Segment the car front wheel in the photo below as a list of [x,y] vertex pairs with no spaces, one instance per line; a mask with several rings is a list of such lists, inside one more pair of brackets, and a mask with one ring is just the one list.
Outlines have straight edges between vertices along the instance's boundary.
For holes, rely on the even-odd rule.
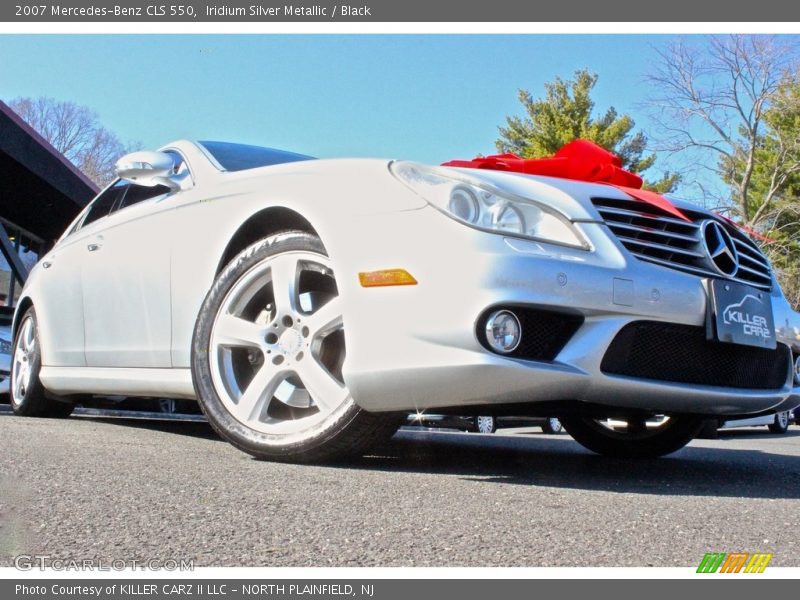
[[210,423],[224,439],[257,458],[301,462],[320,461],[362,452],[378,441],[390,438],[401,422],[397,415],[368,413],[356,405],[342,375],[346,349],[341,302],[332,265],[319,238],[303,232],[289,231],[262,240],[244,250],[221,272],[202,305],[194,333],[192,359],[193,378],[199,402]]
[[566,430],[575,440],[586,448],[601,455],[622,458],[651,458],[670,454],[682,448],[692,440],[701,429],[703,422],[700,418],[689,416],[672,416],[657,420],[649,421],[643,418],[632,419],[623,423],[578,416],[561,417],[561,422]]
[[32,306],[22,317],[15,337],[10,378],[10,397],[12,409],[15,415],[37,417],[64,418],[72,413],[75,405],[70,402],[60,401],[48,395],[43,386],[39,377],[41,366],[41,351],[36,314]]

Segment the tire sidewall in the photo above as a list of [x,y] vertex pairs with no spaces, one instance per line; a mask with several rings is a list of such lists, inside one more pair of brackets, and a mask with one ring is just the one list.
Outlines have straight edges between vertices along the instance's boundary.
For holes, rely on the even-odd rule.
[[261,432],[247,426],[235,418],[227,409],[218,394],[211,376],[209,350],[211,336],[220,306],[228,293],[238,280],[251,269],[263,261],[282,253],[294,251],[312,252],[327,257],[327,253],[319,238],[303,232],[291,231],[268,237],[248,247],[233,259],[219,275],[204,300],[197,319],[192,342],[192,376],[196,394],[203,412],[217,432],[236,447],[257,457],[302,459],[304,454],[308,454],[329,442],[358,417],[361,410],[351,397],[335,410],[327,419],[303,432],[302,439],[286,443],[284,436]]

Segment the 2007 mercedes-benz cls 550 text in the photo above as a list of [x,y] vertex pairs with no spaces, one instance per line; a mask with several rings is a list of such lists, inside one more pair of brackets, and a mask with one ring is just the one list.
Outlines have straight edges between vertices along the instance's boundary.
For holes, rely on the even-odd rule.
[[585,141],[574,142],[550,159],[534,161],[507,155],[428,166],[402,161],[354,159],[319,160],[285,151],[227,143],[178,141],[156,152],[144,151],[124,156],[117,164],[118,178],[92,201],[30,273],[15,314],[11,386],[12,409],[21,416],[65,416],[83,394],[197,399],[211,424],[227,440],[254,457],[313,462],[360,451],[391,435],[410,412],[557,416],[575,440],[597,453],[619,456],[660,456],[681,448],[697,434],[703,419],[782,411],[800,403],[800,317],[789,307],[759,246],[734,223],[698,207],[641,190],[641,179],[621,169],[617,158]]

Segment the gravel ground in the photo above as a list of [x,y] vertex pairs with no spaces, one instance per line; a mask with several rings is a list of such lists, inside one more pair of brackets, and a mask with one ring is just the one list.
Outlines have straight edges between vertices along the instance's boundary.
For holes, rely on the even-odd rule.
[[491,436],[442,432],[404,431],[371,455],[333,466],[297,466],[256,461],[216,438],[206,423],[84,418],[57,420],[23,419],[0,412],[0,436],[4,457],[0,465],[0,565],[9,565],[15,554],[44,554],[63,559],[194,559],[196,566],[694,566],[709,551],[773,552],[772,566],[800,566],[797,529],[800,518],[800,427],[783,436],[769,435],[764,428],[723,432],[721,439],[696,441],[672,457],[650,461],[622,461],[596,457],[565,436],[521,435],[510,430]]

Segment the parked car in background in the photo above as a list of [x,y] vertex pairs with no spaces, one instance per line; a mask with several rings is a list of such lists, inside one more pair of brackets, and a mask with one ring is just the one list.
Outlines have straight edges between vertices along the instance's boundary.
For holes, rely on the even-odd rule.
[[117,415],[123,415],[127,413],[144,413],[150,415],[197,415],[202,413],[197,402],[188,400],[178,400],[170,398],[107,396],[86,396],[77,403],[84,408],[110,411]]
[[12,318],[12,314],[7,311],[0,310],[0,402],[5,402],[8,400],[9,386],[9,381],[11,366],[11,360],[13,349]]
[[[481,414],[560,415],[566,431],[587,449],[610,456],[651,457],[673,453],[694,438],[707,415],[724,418],[790,409],[800,401],[800,381],[793,384],[790,367],[800,349],[800,316],[790,308],[759,245],[735,224],[702,208],[642,190],[642,178],[621,169],[621,160],[589,142],[575,141],[544,163],[549,173],[513,172],[522,160],[506,155],[433,167],[405,161],[353,159],[320,160],[290,152],[221,142],[177,141],[156,152],[135,152],[117,162],[117,177],[82,212],[29,274],[15,313],[11,389],[12,408],[17,415],[63,417],[84,394],[198,400],[212,427],[237,448],[263,459],[309,462],[362,452],[394,433],[411,411],[446,412],[481,406]],[[610,416],[629,423],[623,430],[606,426]],[[657,426],[646,425],[653,415],[663,415]]]
[[[778,413],[760,416],[751,418],[731,420],[717,419],[711,419],[707,420],[700,433],[701,437],[713,438],[717,436],[717,430],[726,429],[765,426],[774,434],[782,434],[786,433],[793,418],[793,412],[794,411],[782,411]],[[798,413],[795,408],[794,413]]]
[[425,427],[439,427],[479,433],[494,433],[498,428],[540,427],[545,434],[558,434],[564,430],[558,418],[552,417],[498,416],[487,415],[475,416],[450,415],[413,413],[408,416],[407,425],[417,425]]

